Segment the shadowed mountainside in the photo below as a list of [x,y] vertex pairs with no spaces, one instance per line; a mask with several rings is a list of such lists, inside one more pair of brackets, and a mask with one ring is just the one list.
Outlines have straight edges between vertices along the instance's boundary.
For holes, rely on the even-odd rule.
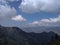
[[51,31],[49,32],[36,33],[30,32],[32,33],[28,33],[23,31],[17,27],[8,27],[0,26],[0,45],[50,45],[48,44],[53,45],[54,44],[55,45],[55,43],[56,39],[59,43],[60,42],[59,37],[57,34]]

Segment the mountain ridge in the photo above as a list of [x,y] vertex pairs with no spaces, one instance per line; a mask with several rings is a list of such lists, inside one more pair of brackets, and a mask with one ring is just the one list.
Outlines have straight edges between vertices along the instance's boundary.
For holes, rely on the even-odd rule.
[[[49,32],[36,33],[29,33],[25,32],[21,29],[17,27],[8,27],[0,26],[0,37],[1,41],[0,39],[0,45],[47,45],[47,43],[55,40],[58,36],[57,34],[51,31]],[[56,35],[57,35],[57,36],[56,37]]]

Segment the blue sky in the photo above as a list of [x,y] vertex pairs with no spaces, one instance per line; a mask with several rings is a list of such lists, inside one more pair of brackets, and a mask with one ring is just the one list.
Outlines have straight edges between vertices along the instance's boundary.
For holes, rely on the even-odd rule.
[[37,26],[60,26],[60,1],[58,0],[0,0],[0,24],[6,26],[13,26],[24,27]]

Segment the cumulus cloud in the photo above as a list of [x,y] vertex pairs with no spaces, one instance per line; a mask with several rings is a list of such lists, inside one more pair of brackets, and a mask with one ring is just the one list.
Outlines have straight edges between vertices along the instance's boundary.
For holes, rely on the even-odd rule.
[[31,26],[60,26],[60,14],[59,16],[55,18],[44,19],[38,20],[40,21],[35,21],[31,23],[28,24]]
[[18,15],[14,17],[12,17],[12,20],[18,21],[22,22],[20,21],[26,21],[26,19],[21,16],[23,15]]
[[8,6],[8,1],[14,2],[12,1],[19,1],[17,0],[0,0],[0,20],[3,20],[1,21],[10,19],[14,16],[16,16],[17,11],[13,6],[12,8],[9,4]]
[[0,4],[5,5],[6,5],[10,2],[18,1],[20,0],[0,0]]
[[16,11],[14,7],[11,7],[7,5],[0,5],[0,19],[2,20],[3,19],[7,19],[11,18],[11,17],[16,15]]
[[12,1],[10,2],[16,1],[20,1],[18,0],[5,0],[8,1]]
[[3,5],[7,4],[6,0],[0,0],[0,4],[5,4]]
[[42,11],[45,12],[58,13],[60,12],[60,0],[22,0],[22,2],[20,6],[19,7],[21,10],[22,8],[22,11],[30,13],[34,12],[38,12]]
[[18,0],[0,0],[0,2],[11,1],[20,1]]

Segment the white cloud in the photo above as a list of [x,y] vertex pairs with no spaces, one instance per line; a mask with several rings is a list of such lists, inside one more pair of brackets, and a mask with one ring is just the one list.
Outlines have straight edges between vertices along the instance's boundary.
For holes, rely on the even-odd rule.
[[5,4],[3,5],[7,4],[7,1],[6,0],[0,0],[0,4]]
[[18,0],[5,0],[8,1],[12,1],[10,2],[16,1],[20,1]]
[[16,11],[15,8],[11,7],[7,5],[0,5],[0,19],[4,19],[2,20],[7,19],[11,18],[11,17],[16,15]]
[[18,0],[0,0],[0,2],[11,1],[20,1]]
[[26,19],[21,16],[23,15],[18,15],[14,17],[12,17],[12,20],[18,21],[22,22],[20,21],[26,21]]
[[59,13],[60,11],[60,0],[22,0],[22,2],[20,6],[19,7],[21,10],[22,8],[22,11],[30,13],[34,12],[38,12],[42,11],[47,12],[52,12]]
[[[16,13],[18,12],[16,10],[14,7],[10,7],[10,5],[8,5],[8,1],[17,1],[17,0],[0,0],[0,20],[2,20],[2,21],[6,19],[9,19],[17,14]],[[3,20],[2,20],[3,19]]]
[[60,14],[59,16],[55,18],[43,19],[42,18],[41,22],[50,22],[51,23],[60,22]]
[[13,26],[24,27],[25,23],[23,22],[21,22],[17,21],[18,19],[19,21],[19,17],[21,21],[24,19],[22,16],[18,17],[17,20],[15,21],[10,18],[18,16],[17,13],[17,11],[14,6],[12,8],[9,4],[8,5],[9,1],[14,2],[12,1],[17,1],[19,0],[0,0],[0,25],[9,26]]
[[28,24],[31,26],[60,26],[60,14],[58,17],[54,18],[44,19],[39,20],[41,21],[35,21],[31,23]]
[[18,0],[0,0],[0,4],[2,4],[6,5],[8,2],[9,1],[11,2],[16,1],[20,1]]

